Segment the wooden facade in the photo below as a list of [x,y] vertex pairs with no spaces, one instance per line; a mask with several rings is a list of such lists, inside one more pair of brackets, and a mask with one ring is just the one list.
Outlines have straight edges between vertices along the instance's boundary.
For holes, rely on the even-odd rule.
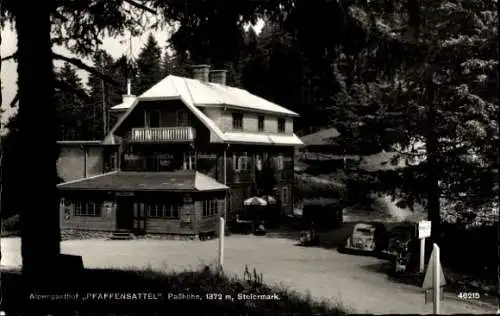
[[[231,197],[227,204],[229,214],[242,210],[244,199],[259,193],[257,188],[262,187],[258,175],[263,166],[269,165],[273,171],[276,184],[275,192],[262,192],[267,195],[273,195],[281,205],[283,213],[291,214],[293,210],[293,202],[292,195],[294,176],[294,146],[265,146],[254,144],[210,144],[210,132],[193,114],[189,112],[181,101],[173,100],[169,101],[150,102],[130,115],[115,133],[124,139],[120,152],[120,169],[131,171],[161,171],[196,170],[214,178],[219,182],[227,184],[231,189]],[[136,141],[130,137],[130,131],[135,128],[141,128],[145,130],[158,128],[185,129],[186,127],[193,128],[194,139],[160,139],[155,142]],[[279,134],[278,127],[279,117],[261,113],[243,112],[243,125],[240,131],[249,132],[258,132],[258,125],[259,117],[264,118],[264,127],[263,134]],[[224,131],[238,131],[233,129],[232,114],[242,111],[231,111],[221,108],[207,108],[202,111]],[[293,135],[293,119],[284,117],[284,135]],[[226,158],[226,172],[224,180],[224,151]]]
[[216,231],[218,220],[223,212],[225,192],[197,193],[199,192],[187,193],[159,192],[152,193],[140,192],[106,192],[94,191],[92,192],[77,192],[65,193],[61,199],[60,225],[62,229],[71,229],[95,231],[130,231],[138,235],[146,233],[159,234],[192,235],[197,235]]

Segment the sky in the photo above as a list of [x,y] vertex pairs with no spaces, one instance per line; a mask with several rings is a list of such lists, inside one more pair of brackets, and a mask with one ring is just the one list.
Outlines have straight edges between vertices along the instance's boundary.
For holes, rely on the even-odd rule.
[[[3,101],[1,106],[6,111],[1,114],[1,121],[6,122],[10,116],[16,112],[16,109],[9,106],[15,96],[17,89],[17,64],[12,60],[2,62],[1,74],[2,92]],[[102,49],[104,49],[115,58],[117,58],[124,54],[128,54],[130,47],[128,38],[124,37],[116,38],[108,38],[103,39]],[[0,49],[2,58],[15,52],[17,45],[17,35],[13,29],[7,24],[1,32],[2,36],[2,41]],[[150,32],[144,32],[141,36],[132,38],[132,56],[137,57],[140,51],[146,42]],[[152,32],[161,47],[165,47],[172,29],[166,29]],[[67,56],[73,56],[64,48],[55,46],[54,51]],[[84,83],[86,83],[88,76],[87,71],[79,70],[78,72]],[[261,19],[254,27],[257,33],[262,29],[264,23]],[[57,67],[62,66],[62,62],[56,62],[53,64]],[[89,60],[84,60],[87,64],[91,64]]]

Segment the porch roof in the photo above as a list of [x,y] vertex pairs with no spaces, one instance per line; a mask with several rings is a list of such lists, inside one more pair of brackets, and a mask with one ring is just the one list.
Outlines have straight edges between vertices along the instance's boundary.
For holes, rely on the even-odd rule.
[[58,189],[63,190],[119,191],[141,192],[142,191],[170,191],[181,192],[222,191],[230,189],[227,186],[204,174],[193,171],[167,172],[134,172],[116,171],[113,172],[67,182],[59,184]]

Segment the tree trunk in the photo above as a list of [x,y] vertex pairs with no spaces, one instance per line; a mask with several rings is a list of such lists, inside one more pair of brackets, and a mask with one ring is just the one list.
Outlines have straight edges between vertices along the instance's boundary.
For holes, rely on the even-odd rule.
[[[498,214],[496,226],[497,232],[497,314],[500,314],[500,214]],[[500,100],[500,48],[498,45],[500,45],[500,1],[496,1],[497,16],[498,22],[497,35],[497,39],[498,43],[497,48],[497,86],[498,100]],[[497,168],[500,168],[500,151],[497,154]],[[500,111],[497,110],[497,123],[500,122]],[[500,188],[500,176],[497,174],[497,180]],[[498,189],[498,202],[500,202],[500,189]],[[498,170],[499,175],[500,174],[500,170]],[[496,149],[499,150],[499,148]]]
[[427,108],[427,117],[426,122],[427,126],[426,144],[427,166],[427,203],[428,219],[432,222],[430,242],[437,242],[440,232],[440,223],[441,219],[440,212],[440,193],[441,195],[439,184],[439,149],[438,136],[436,133],[436,111],[434,103],[434,84],[432,80],[433,76],[433,72],[432,70],[427,74],[426,83],[426,93],[425,100]]
[[19,100],[18,120],[19,124],[19,148],[24,161],[21,168],[17,172],[21,183],[25,183],[25,191],[17,194],[24,194],[25,198],[19,204],[22,243],[21,247],[23,270],[23,274],[29,283],[38,286],[46,286],[52,284],[54,274],[60,252],[60,237],[57,192],[56,185],[57,181],[56,158],[57,160],[56,133],[54,121],[56,115],[53,97],[54,91],[54,76],[50,35],[51,27],[50,15],[55,3],[48,0],[31,2],[19,0],[15,2],[15,23],[18,39],[18,78]]
[[[3,165],[4,150],[3,149],[4,147],[2,143],[4,137],[1,137],[0,140],[0,231],[3,231],[3,222],[2,218],[3,202],[3,186],[4,180],[2,171]],[[0,107],[3,103],[3,98],[1,89],[2,85],[1,84],[1,78],[0,80]],[[1,245],[1,241],[0,243],[0,261],[1,263],[2,256]],[[0,30],[0,48],[2,43],[1,29]],[[2,11],[2,1],[0,0],[0,14]],[[1,74],[2,63],[0,59],[0,74]],[[0,127],[4,127],[1,124],[0,122],[0,126]],[[1,52],[0,54],[0,58],[1,58]]]

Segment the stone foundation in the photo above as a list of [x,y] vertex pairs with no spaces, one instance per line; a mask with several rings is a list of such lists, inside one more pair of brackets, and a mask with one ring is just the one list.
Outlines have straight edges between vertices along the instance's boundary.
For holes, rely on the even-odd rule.
[[[102,232],[81,230],[77,230],[63,229],[61,232],[61,241],[70,240],[98,239],[103,240],[109,240],[114,232]],[[147,234],[143,235],[139,235],[135,236],[135,239],[165,240],[199,240],[199,236],[197,234],[189,235],[160,234],[159,234]]]

